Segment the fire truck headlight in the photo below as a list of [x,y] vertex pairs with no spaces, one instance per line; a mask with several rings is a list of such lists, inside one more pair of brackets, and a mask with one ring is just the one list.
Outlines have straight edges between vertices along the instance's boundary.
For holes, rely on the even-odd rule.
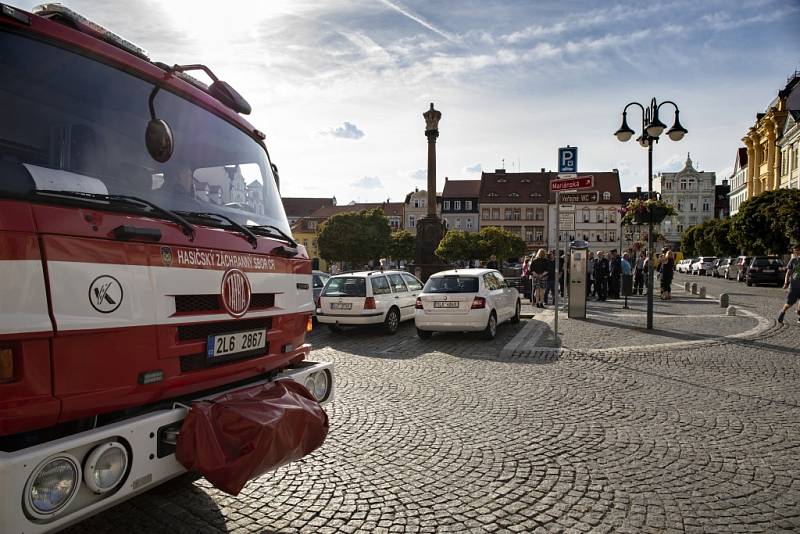
[[314,377],[314,386],[313,393],[317,401],[320,402],[324,401],[328,397],[330,390],[330,379],[328,371],[323,370],[316,373]]
[[27,512],[37,518],[44,518],[49,517],[64,509],[77,493],[77,489],[80,483],[81,473],[77,460],[69,454],[60,454],[47,460],[38,466],[27,481],[25,495],[25,507]]
[[315,385],[314,374],[309,374],[306,378],[304,382],[305,387],[310,393],[316,397],[315,392]]
[[84,479],[88,488],[97,494],[103,494],[115,488],[124,478],[128,464],[128,453],[125,447],[117,442],[107,442],[95,448],[87,457],[84,468]]

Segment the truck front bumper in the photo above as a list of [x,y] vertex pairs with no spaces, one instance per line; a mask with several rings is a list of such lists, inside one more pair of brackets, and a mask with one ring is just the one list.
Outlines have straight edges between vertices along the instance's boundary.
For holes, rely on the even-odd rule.
[[[175,458],[173,445],[176,433],[187,413],[187,406],[176,405],[169,409],[164,409],[10,453],[0,452],[0,524],[0,532],[4,534],[28,534],[52,532],[64,528],[187,472]],[[84,476],[78,477],[78,486],[68,503],[58,512],[47,517],[32,512],[27,500],[28,484],[39,467],[56,457],[65,457],[73,459],[81,475],[89,469],[87,459],[94,450],[110,442],[122,443],[128,454],[127,473],[113,491],[98,495],[89,488]],[[329,392],[319,402],[324,405],[332,401],[334,396],[334,382],[333,364],[328,362],[319,363],[304,361],[278,375],[274,380],[287,379],[303,384],[317,373],[327,373]],[[271,380],[260,380],[241,387],[251,387]]]

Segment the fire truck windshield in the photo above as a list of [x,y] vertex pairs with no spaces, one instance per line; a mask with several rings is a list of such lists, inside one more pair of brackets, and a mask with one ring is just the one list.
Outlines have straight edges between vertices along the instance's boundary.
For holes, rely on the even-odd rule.
[[208,212],[221,214],[243,225],[273,226],[290,235],[290,231],[267,155],[263,147],[246,133],[220,117],[165,89],[158,91],[154,101],[157,117],[166,121],[173,132],[174,153],[166,163],[158,163],[151,158],[145,145],[145,132],[150,116],[148,100],[154,88],[153,84],[103,63],[64,49],[15,34],[0,31],[0,99],[3,103],[3,118],[0,122],[0,195],[28,195],[40,190],[61,190],[103,195],[127,195],[145,199],[165,209],[178,212]]

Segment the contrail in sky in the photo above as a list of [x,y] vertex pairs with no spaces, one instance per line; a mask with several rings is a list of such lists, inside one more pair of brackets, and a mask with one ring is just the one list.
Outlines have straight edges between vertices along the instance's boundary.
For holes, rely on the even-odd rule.
[[389,0],[378,0],[383,4],[396,11],[408,18],[416,22],[422,26],[451,42],[455,42],[454,38],[450,35],[434,26],[417,15],[411,12],[402,6],[394,3]]

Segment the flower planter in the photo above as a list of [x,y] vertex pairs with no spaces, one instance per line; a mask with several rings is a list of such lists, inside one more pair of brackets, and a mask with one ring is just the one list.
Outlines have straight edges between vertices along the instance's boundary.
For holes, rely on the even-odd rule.
[[[659,206],[655,206],[650,210],[652,213],[652,220],[653,224],[657,224],[662,222],[666,217],[667,213],[665,208]],[[640,224],[647,224],[649,221],[648,214],[647,210],[643,212],[635,212],[634,217],[635,221]]]

